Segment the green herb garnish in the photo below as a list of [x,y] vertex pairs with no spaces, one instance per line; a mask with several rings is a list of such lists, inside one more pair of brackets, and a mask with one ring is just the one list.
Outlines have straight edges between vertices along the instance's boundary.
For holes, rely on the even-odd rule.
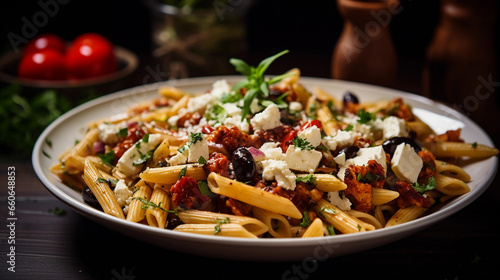
[[308,174],[308,175],[296,178],[296,182],[303,182],[307,184],[316,184],[317,182],[316,176],[315,178],[313,174]]
[[210,198],[212,198],[216,196],[216,194],[212,192],[208,186],[207,182],[205,181],[198,181],[198,189],[200,190],[201,194],[206,196]]
[[311,221],[310,216],[308,212],[306,211],[304,211],[303,214],[302,222],[299,225],[304,228],[309,226],[312,222],[312,219]]
[[115,158],[115,154],[113,150],[112,150],[104,154],[97,154],[97,155],[104,163],[112,166]]
[[411,185],[416,191],[420,193],[424,193],[425,191],[429,191],[435,189],[436,187],[436,182],[434,177],[430,177],[427,184],[423,184],[421,185],[416,182]]
[[222,220],[217,220],[217,222],[214,228],[215,229],[214,231],[214,235],[217,235],[221,230],[220,225],[222,224],[226,224],[230,222],[230,220],[228,216],[227,218],[226,218]]
[[365,124],[369,122],[370,121],[375,121],[376,119],[376,118],[375,114],[370,113],[366,111],[364,110],[366,109],[361,108],[357,113],[357,115],[360,119],[356,121],[361,124]]
[[238,92],[242,88],[246,88],[246,93],[243,99],[242,118],[242,122],[251,111],[250,106],[254,98],[257,98],[262,100],[267,98],[269,95],[269,85],[279,82],[284,78],[291,74],[287,73],[277,76],[266,81],[264,74],[274,60],[290,51],[285,50],[275,55],[267,58],[259,63],[257,67],[250,66],[242,60],[234,58],[231,58],[229,62],[234,66],[237,71],[247,77],[233,86],[233,91]]
[[191,133],[189,137],[190,140],[188,141],[192,144],[195,144],[196,142],[204,140],[203,139],[203,137],[201,132],[197,133]]
[[302,150],[313,150],[314,148],[310,143],[310,142],[305,139],[298,136],[295,136],[292,142],[294,145],[296,147]]
[[186,175],[187,170],[187,166],[184,166],[179,173],[178,178],[179,179],[180,179]]
[[381,178],[383,177],[383,176],[375,174],[371,172],[367,172],[364,177],[361,173],[357,174],[357,176],[356,178],[358,182],[364,183],[368,183],[372,182],[377,181]]

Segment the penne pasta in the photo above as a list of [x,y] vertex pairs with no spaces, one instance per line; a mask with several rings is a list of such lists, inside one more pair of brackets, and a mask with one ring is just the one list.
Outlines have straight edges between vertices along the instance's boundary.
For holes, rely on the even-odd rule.
[[443,161],[437,160],[435,160],[436,166],[436,174],[439,174],[455,178],[460,180],[464,182],[469,182],[471,179],[470,175],[464,170],[460,167],[456,165],[448,163]]
[[145,219],[146,215],[146,210],[143,201],[149,201],[151,197],[152,191],[150,187],[143,181],[139,181],[135,186],[137,189],[133,196],[132,202],[130,203],[126,217],[127,220],[133,222],[139,222]]
[[185,175],[193,178],[197,180],[204,180],[207,178],[202,166],[200,165],[189,165],[179,165],[166,167],[154,168],[150,168],[146,170],[140,174],[140,178],[145,181],[150,182],[157,183],[161,185],[173,185],[179,178],[179,173],[185,168]]
[[207,178],[208,185],[212,192],[245,202],[251,205],[258,207],[297,219],[301,219],[302,215],[295,205],[289,200],[276,194],[272,194],[263,190],[235,181],[214,173],[211,173]]
[[181,220],[186,224],[205,224],[216,223],[221,220],[229,219],[229,223],[235,224],[239,224],[249,232],[255,236],[259,236],[263,234],[268,231],[268,226],[258,219],[248,217],[225,214],[206,211],[194,210],[185,210],[183,211],[179,211],[178,215]]
[[498,154],[498,149],[480,144],[474,143],[452,142],[444,142],[438,141],[432,148],[431,152],[437,157],[459,157],[482,158],[487,158]]
[[210,223],[212,224],[184,224],[180,225],[173,229],[175,231],[198,234],[209,235],[225,236],[230,237],[253,238],[258,238],[251,233],[242,226],[238,224],[216,224]]
[[102,208],[104,212],[113,216],[120,218],[125,219],[124,213],[118,203],[116,198],[107,183],[100,182],[99,178],[103,177],[102,176],[101,172],[96,168],[91,160],[85,160],[84,177],[85,182],[95,196]]
[[151,197],[149,202],[151,203],[145,213],[146,219],[149,225],[155,227],[161,228],[165,228],[167,224],[167,220],[166,222],[168,212],[166,211],[170,209],[170,198],[167,192],[160,187],[155,187],[152,192]]
[[382,205],[394,200],[399,197],[399,193],[397,191],[387,190],[389,189],[376,188],[372,188],[372,199],[371,203],[375,206]]
[[276,238],[283,238],[292,237],[291,232],[291,227],[289,221],[282,215],[266,210],[257,207],[253,207],[252,212],[255,218],[256,218],[262,222],[267,226],[269,234]]
[[[342,233],[353,233],[365,231],[368,230],[362,226],[367,224],[347,214],[338,208],[334,206],[322,198],[313,208],[315,212],[327,222]],[[373,226],[368,226],[369,230],[374,229]]]
[[470,191],[470,187],[465,183],[461,180],[452,177],[446,176],[440,174],[436,174],[435,176],[436,184],[436,190],[446,195],[451,195],[456,196],[464,194]]
[[318,237],[323,236],[324,236],[324,229],[322,220],[319,218],[315,218],[314,220],[308,227],[302,236],[302,238]]
[[[367,213],[355,210],[348,210],[350,211],[346,211],[346,214],[350,215],[373,226],[376,229],[382,228],[383,227],[379,220],[373,216]],[[365,227],[369,227],[370,226],[364,225]]]
[[[315,187],[319,190],[324,192],[339,191],[347,189],[347,185],[335,176],[330,174],[323,174],[319,173],[313,175],[315,179]],[[303,177],[308,175],[310,174],[296,174],[297,178]]]

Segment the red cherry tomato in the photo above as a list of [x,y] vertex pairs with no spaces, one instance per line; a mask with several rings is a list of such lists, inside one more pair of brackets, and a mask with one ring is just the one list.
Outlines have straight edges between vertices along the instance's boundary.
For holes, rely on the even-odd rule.
[[117,68],[118,63],[113,50],[113,46],[109,40],[99,34],[93,33],[86,33],[77,37],[69,47],[66,54],[66,65],[69,77],[73,79],[83,79],[95,77],[113,73]]
[[288,147],[292,142],[292,141],[298,133],[310,127],[316,126],[317,128],[321,129],[321,123],[319,120],[313,119],[315,120],[309,120],[303,124],[301,126],[298,130],[293,130],[291,131],[286,135],[285,136],[281,142],[280,147],[281,147],[283,152],[285,153],[287,151]]
[[54,34],[47,33],[42,35],[38,36],[31,40],[29,42],[23,50],[23,55],[25,55],[47,49],[52,49],[56,51],[61,53],[61,54],[65,52],[66,47],[65,43],[61,38]]
[[47,49],[27,54],[23,56],[20,62],[18,69],[18,76],[23,78],[45,80],[61,80],[65,79],[65,67],[64,58],[62,54],[52,49]]
[[322,128],[321,123],[319,120],[315,119],[311,120],[309,120],[302,125],[299,130],[300,131],[302,131],[310,127],[316,126],[316,127],[320,129]]

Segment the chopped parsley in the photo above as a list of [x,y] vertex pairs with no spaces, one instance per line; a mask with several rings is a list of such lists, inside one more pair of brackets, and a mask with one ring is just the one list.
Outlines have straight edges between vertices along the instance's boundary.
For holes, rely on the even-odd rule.
[[299,225],[304,228],[309,226],[312,222],[312,221],[308,212],[306,211],[304,211],[303,214],[302,222]]
[[308,175],[296,178],[296,182],[303,182],[309,184],[316,184],[317,182],[316,176],[315,178],[313,175],[314,174],[308,174]]
[[180,179],[186,175],[187,169],[188,166],[184,166],[179,173],[178,178],[179,179]]
[[203,136],[201,132],[197,133],[191,133],[189,137],[189,141],[191,144],[195,144],[196,142],[201,141],[203,140]]
[[434,177],[430,177],[427,184],[423,184],[421,185],[416,182],[411,185],[416,191],[420,193],[424,193],[425,191],[429,191],[435,189],[436,187],[436,182]]
[[357,113],[357,115],[359,118],[360,119],[356,121],[361,124],[365,124],[369,122],[370,121],[375,121],[376,119],[376,118],[375,114],[370,113],[366,111],[364,110],[366,109],[361,108]]
[[207,182],[205,181],[198,181],[198,189],[200,190],[201,194],[206,196],[210,198],[212,198],[216,196],[216,194],[212,192],[208,186]]
[[207,160],[202,156],[200,156],[198,160],[198,162],[201,166],[202,165],[207,163]]
[[346,131],[352,131],[353,130],[353,126],[354,125],[350,124],[343,130]]
[[292,142],[294,145],[296,147],[302,150],[313,150],[314,148],[310,143],[310,142],[305,139],[298,136],[295,136]]
[[214,228],[214,235],[218,235],[216,234],[220,233],[221,229],[221,227],[220,229],[221,224],[226,224],[230,222],[230,221],[229,217],[226,218],[221,220],[217,220],[217,222]]
[[207,118],[209,120],[214,120],[222,124],[227,117],[227,111],[221,106],[217,104],[210,109],[210,111],[205,112],[205,118]]
[[329,224],[328,224],[326,228],[329,235],[336,235],[333,225]]
[[473,142],[475,143],[472,143],[472,148],[475,149],[478,147],[478,143],[477,142]]
[[104,163],[112,166],[115,158],[115,154],[113,150],[112,150],[104,154],[97,154],[97,155]]
[[356,178],[358,182],[364,183],[368,183],[376,181],[384,177],[382,175],[378,175],[371,172],[367,172],[364,176],[360,173],[356,175],[358,176]]
[[322,214],[324,212],[329,214],[336,215],[337,213],[337,211],[333,209],[325,207],[324,207],[320,209],[320,213]]
[[118,136],[122,137],[126,137],[128,134],[128,127],[127,127],[120,129],[118,133]]
[[142,139],[142,140],[144,143],[148,143],[149,139],[149,134],[145,134]]
[[152,158],[153,154],[154,154],[154,150],[151,150],[144,154],[140,153],[140,151],[138,150],[140,154],[140,158],[134,161],[133,162],[133,166],[140,165],[146,163],[148,159]]

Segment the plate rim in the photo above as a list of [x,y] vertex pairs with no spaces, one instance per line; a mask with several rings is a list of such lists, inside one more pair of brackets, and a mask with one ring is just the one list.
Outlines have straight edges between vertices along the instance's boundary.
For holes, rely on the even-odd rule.
[[[300,238],[291,238],[277,239],[271,238],[247,239],[232,237],[210,236],[177,232],[170,230],[156,228],[141,224],[130,222],[104,213],[74,199],[52,184],[39,163],[42,155],[42,147],[48,135],[61,123],[72,116],[102,103],[154,90],[164,86],[182,86],[211,85],[215,80],[225,79],[229,81],[240,80],[242,76],[218,76],[200,77],[166,81],[136,86],[105,95],[80,105],[65,113],[49,125],[40,135],[35,144],[32,154],[32,164],[35,172],[40,181],[50,193],[79,213],[89,218],[94,217],[93,221],[100,223],[107,221],[118,224],[122,227],[130,227],[134,230],[145,231],[151,234],[160,235],[177,240],[187,240],[197,243],[209,242],[215,244],[235,245],[247,247],[251,246],[280,247],[293,241],[293,247],[303,247],[316,246],[319,242],[330,246],[337,244],[349,243],[389,236],[396,236],[404,234],[409,235],[433,225],[437,222],[445,219],[468,206],[488,189],[495,177],[498,167],[498,157],[493,157],[492,166],[488,173],[488,179],[471,192],[461,197],[461,201],[443,209],[409,222],[391,227],[353,234],[345,234],[304,239]],[[413,99],[451,114],[471,123],[479,129],[489,141],[488,145],[493,145],[491,138],[480,126],[461,113],[443,104],[416,94],[400,90],[356,82],[314,77],[300,77],[301,84],[333,84],[337,87],[348,88],[368,89],[378,91],[382,90],[401,97],[409,96]]]

